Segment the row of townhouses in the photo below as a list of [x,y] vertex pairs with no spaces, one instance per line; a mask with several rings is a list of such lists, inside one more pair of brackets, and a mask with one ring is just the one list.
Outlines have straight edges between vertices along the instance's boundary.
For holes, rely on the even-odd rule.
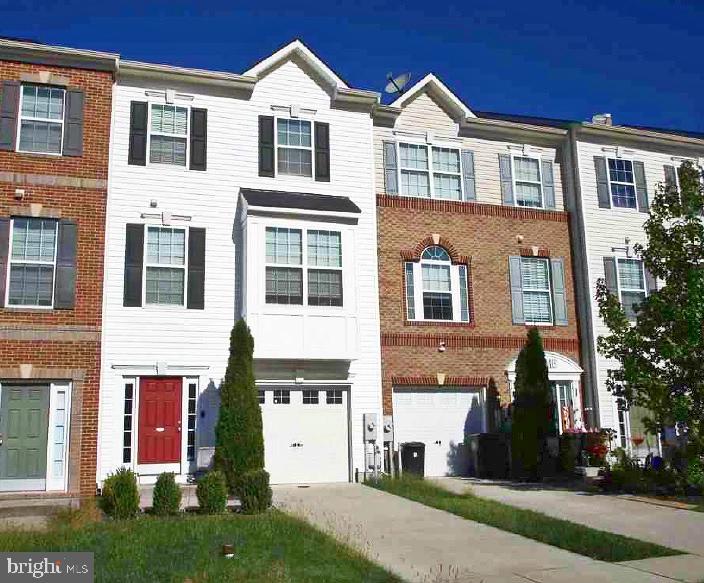
[[427,476],[458,472],[465,434],[495,431],[505,421],[515,379],[515,361],[529,326],[540,326],[555,394],[557,429],[611,427],[622,446],[654,447],[635,438],[643,433],[636,410],[626,411],[606,389],[607,370],[616,366],[598,355],[595,341],[604,331],[593,297],[597,279],[604,278],[629,312],[656,286],[633,252],[658,185],[677,180],[677,165],[704,157],[704,135],[614,124],[607,114],[584,123],[481,112],[469,107],[431,73],[386,106],[373,91],[352,88],[300,41],[290,43],[241,74],[191,69],[122,60],[119,55],[0,39],[0,490],[93,494],[104,478],[122,465],[133,469],[146,484],[163,471],[174,471],[182,482],[210,462],[231,329],[236,319],[245,318],[255,338],[255,369],[264,425],[266,466],[274,483],[357,480],[408,441],[425,442]]

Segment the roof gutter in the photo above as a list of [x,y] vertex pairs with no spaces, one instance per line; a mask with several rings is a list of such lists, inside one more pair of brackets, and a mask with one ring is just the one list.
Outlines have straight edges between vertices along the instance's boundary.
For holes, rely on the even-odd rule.
[[583,122],[578,128],[579,133],[589,136],[607,136],[612,139],[622,138],[639,141],[645,143],[672,146],[680,146],[700,148],[704,151],[704,139],[700,139],[681,135],[659,132],[653,130],[649,130],[619,126],[611,126],[587,122]]
[[188,68],[134,61],[120,60],[119,65],[119,76],[148,76],[170,81],[190,82],[215,86],[252,91],[257,81],[256,77],[227,72]]
[[37,64],[50,65],[93,70],[117,72],[120,54],[45,45],[35,43],[5,39],[0,39],[0,59]]

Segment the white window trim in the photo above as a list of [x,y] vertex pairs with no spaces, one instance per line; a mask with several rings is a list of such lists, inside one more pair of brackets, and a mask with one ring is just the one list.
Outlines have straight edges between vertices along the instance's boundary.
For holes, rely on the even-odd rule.
[[[191,107],[190,105],[167,103],[156,101],[148,101],[147,137],[146,154],[147,164],[159,167],[172,168],[180,169],[185,171],[189,169],[190,155],[190,141]],[[185,139],[186,143],[185,161],[184,165],[154,162],[151,161],[151,146],[152,134],[159,136]],[[153,105],[158,105],[186,109],[186,132],[182,135],[156,131],[152,131],[152,109]]]
[[[399,195],[410,198],[426,198],[443,201],[458,202],[465,200],[464,183],[464,170],[462,158],[462,149],[456,145],[451,145],[440,143],[424,142],[405,139],[395,142],[397,161],[397,182]],[[404,193],[402,185],[402,171],[407,171],[428,174],[429,184],[429,197],[423,197]],[[428,170],[421,170],[414,168],[402,167],[400,150],[401,144],[424,147],[428,156]],[[433,170],[433,163],[432,152],[433,148],[454,150],[458,152],[460,169],[459,173],[455,173]],[[460,199],[445,198],[436,196],[435,192],[434,179],[434,175],[447,176],[458,176],[460,187]]]
[[[406,279],[406,264],[412,264],[414,294],[413,294],[415,318],[408,318],[408,306],[406,302],[405,320],[410,321],[416,321],[431,322],[440,324],[447,323],[460,323],[469,324],[471,320],[471,307],[469,303],[469,273],[467,268],[467,308],[468,320],[461,320],[461,296],[459,271],[463,264],[454,264],[450,261],[445,261],[422,259],[418,261],[405,261],[403,265],[404,289],[404,296],[408,302]],[[428,264],[445,265],[450,269],[450,292],[437,292],[451,294],[453,316],[452,320],[438,319],[427,319],[423,316],[425,312],[423,298],[424,291],[423,284],[422,267],[424,263]]]
[[[313,227],[291,227],[265,223],[264,231],[264,305],[270,307],[275,306],[288,307],[292,306],[326,310],[344,310],[346,301],[344,274],[344,262],[342,249],[343,231],[334,229]],[[290,304],[268,303],[266,299],[266,271],[267,267],[300,269],[302,273],[302,304]],[[293,230],[301,231],[301,240],[302,244],[300,264],[288,264],[270,262],[266,255],[266,233],[269,228]],[[312,305],[308,303],[308,270],[317,271],[340,271],[341,278],[342,305],[336,306]],[[322,231],[340,234],[340,266],[320,266],[308,264],[308,231]]]
[[[286,116],[274,116],[274,172],[276,177],[284,177],[296,180],[314,181],[316,169],[315,166],[315,145],[314,122],[309,119]],[[307,150],[311,151],[311,175],[307,176],[285,173],[280,173],[278,167],[278,153],[279,147],[288,149]],[[311,147],[301,146],[279,145],[278,138],[278,126],[279,120],[292,121],[299,121],[309,123],[311,130]]]
[[[14,232],[15,216],[11,219],[8,250],[8,265],[6,277],[6,288],[4,302],[4,307],[12,309],[25,309],[52,310],[54,309],[56,270],[56,264],[58,244],[59,228],[58,221],[54,220],[56,224],[56,235],[54,249],[53,262],[30,260],[20,260],[12,259],[13,236]],[[10,287],[12,264],[29,265],[37,265],[52,266],[51,305],[44,306],[29,304],[10,304]],[[17,217],[28,220],[53,220],[33,217]]]
[[[611,208],[613,209],[631,211],[638,211],[638,197],[635,173],[635,161],[631,158],[615,157],[611,156],[606,158],[606,171]],[[610,175],[609,160],[630,162],[633,176],[633,182],[612,181]],[[612,184],[621,185],[632,186],[634,190],[634,196],[635,206],[631,207],[626,207],[614,204],[614,196],[611,188]]]
[[[526,154],[510,154],[511,166],[512,184],[514,195],[514,206],[521,208],[526,208],[528,209],[535,208],[545,209],[542,163],[542,159],[537,156]],[[515,165],[516,158],[522,158],[536,161],[538,165],[539,181],[518,180]],[[525,205],[518,204],[518,193],[517,184],[519,183],[526,184],[538,185],[540,190],[540,206]]]
[[[185,307],[187,303],[188,277],[188,255],[189,229],[185,227],[176,227],[168,225],[145,224],[144,229],[142,288],[142,308],[174,309],[180,309]],[[184,269],[184,279],[183,300],[182,304],[173,304],[147,303],[147,270],[149,267]],[[152,228],[177,230],[184,231],[184,265],[149,263],[147,259],[148,249],[148,228]]]
[[[648,293],[647,284],[645,276],[645,270],[644,263],[641,259],[631,258],[615,257],[616,263],[616,274],[620,304],[623,306],[623,292],[644,293],[644,299],[648,297]],[[626,261],[637,261],[640,266],[641,275],[643,283],[643,288],[633,288],[622,286],[619,265]]]
[[[523,277],[522,266],[524,260],[538,260],[543,262],[547,265],[548,281],[547,291],[549,300],[550,317],[550,321],[543,321],[533,322],[526,319],[525,324],[527,326],[554,326],[553,288],[553,284],[550,261],[548,258],[538,257],[521,257],[521,278]],[[525,299],[525,293],[546,293],[546,289],[534,288],[529,288],[522,286],[522,303]]]
[[[20,85],[20,95],[18,115],[16,143],[15,148],[17,152],[39,155],[54,156],[59,157],[63,155],[63,147],[65,127],[64,125],[66,102],[66,89],[62,87],[29,83],[24,83]],[[63,99],[62,110],[63,114],[60,120],[47,118],[27,117],[23,117],[22,113],[24,97],[23,87],[40,87],[42,86],[63,91]],[[21,128],[23,120],[45,122],[61,125],[60,152],[40,152],[29,150],[24,150],[20,149]]]

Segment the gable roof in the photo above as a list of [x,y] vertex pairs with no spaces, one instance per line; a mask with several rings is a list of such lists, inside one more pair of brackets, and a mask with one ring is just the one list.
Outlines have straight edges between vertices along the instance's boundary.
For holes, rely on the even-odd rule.
[[267,70],[281,62],[297,55],[301,58],[333,86],[339,88],[349,88],[344,80],[340,77],[302,42],[297,38],[261,61],[260,61],[244,73],[245,76],[258,76],[262,74]]
[[401,108],[423,91],[428,90],[445,105],[452,111],[464,118],[474,118],[475,114],[435,75],[433,73],[429,73],[396,99],[390,106]]

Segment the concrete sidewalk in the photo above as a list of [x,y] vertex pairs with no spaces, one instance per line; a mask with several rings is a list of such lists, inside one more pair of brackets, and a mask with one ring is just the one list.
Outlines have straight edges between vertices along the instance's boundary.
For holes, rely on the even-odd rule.
[[[582,524],[593,528],[623,535],[694,554],[704,556],[704,513],[647,504],[612,495],[595,494],[556,488],[539,484],[503,483],[467,478],[444,478],[436,480],[437,484],[457,493],[466,492],[468,488],[476,495],[519,507],[538,511],[551,516]],[[700,578],[704,581],[704,570]]]
[[478,523],[358,484],[335,484],[304,487],[278,486],[273,487],[275,506],[299,516],[365,554],[369,558],[409,581],[428,583],[547,583],[568,581],[572,583],[673,583],[670,579],[628,566],[600,562],[485,525]]

